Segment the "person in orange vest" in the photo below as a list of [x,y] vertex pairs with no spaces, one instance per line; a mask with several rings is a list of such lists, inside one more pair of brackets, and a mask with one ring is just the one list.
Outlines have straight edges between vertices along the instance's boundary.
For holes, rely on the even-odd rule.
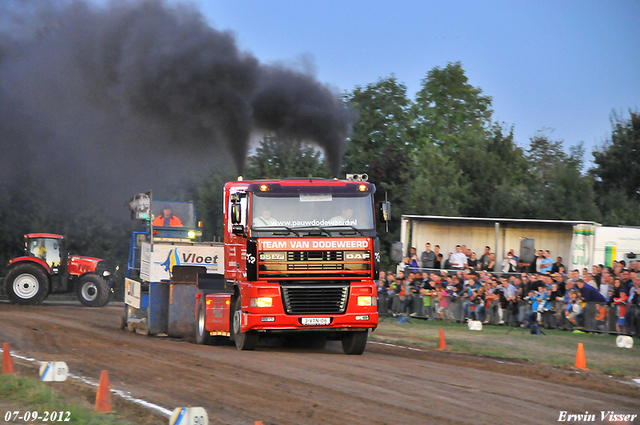
[[167,206],[163,210],[163,214],[155,218],[153,222],[153,226],[158,227],[183,227],[181,220],[177,216],[173,215],[171,208]]

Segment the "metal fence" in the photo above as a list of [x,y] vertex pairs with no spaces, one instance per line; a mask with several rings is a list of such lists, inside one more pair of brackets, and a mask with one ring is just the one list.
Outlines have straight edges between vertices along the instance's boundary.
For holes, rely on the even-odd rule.
[[[412,267],[408,266],[403,269],[396,267],[396,275],[398,271],[404,271],[405,276],[411,272],[416,273],[420,273],[426,272],[430,274],[435,273],[440,276],[443,271],[449,276],[453,276],[460,272],[473,272],[479,274],[481,270],[475,269],[440,269],[417,267]],[[494,270],[485,270],[485,272],[493,276],[498,277],[508,277],[512,276],[519,277],[522,275],[523,271],[511,272],[502,272],[499,266]],[[527,275],[534,272],[525,271]]]
[[[540,320],[543,328],[568,330],[577,329],[593,332],[617,334],[616,326],[619,310],[618,306],[601,303],[586,303],[581,313],[575,317],[575,323],[569,320],[565,314],[566,306],[565,302],[555,301],[550,309],[539,312],[539,315],[529,315],[532,311],[530,302],[520,301],[516,304],[510,303],[503,309],[498,300],[487,301],[480,307],[476,304],[471,303],[467,297],[448,296],[426,296],[415,294],[407,300],[401,300],[399,295],[395,294],[390,297],[386,292],[380,292],[378,296],[378,312],[380,316],[403,314],[424,319],[439,320],[462,323],[468,318],[481,321],[487,324],[495,325],[514,326],[527,325],[533,320]],[[626,334],[637,334],[640,329],[640,307],[634,306],[628,306],[626,316]]]

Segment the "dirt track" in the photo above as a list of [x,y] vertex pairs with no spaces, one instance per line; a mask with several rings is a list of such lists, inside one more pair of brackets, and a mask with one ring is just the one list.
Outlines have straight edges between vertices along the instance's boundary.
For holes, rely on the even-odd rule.
[[38,307],[15,306],[0,302],[0,342],[9,341],[14,352],[41,360],[62,360],[67,362],[72,373],[97,380],[102,369],[108,369],[112,388],[130,391],[133,396],[144,399],[171,410],[179,406],[202,406],[207,410],[211,424],[252,424],[259,419],[266,424],[484,424],[556,424],[561,410],[576,414],[587,412],[598,414],[596,423],[600,423],[600,410],[640,414],[637,389],[621,396],[582,387],[581,380],[570,386],[513,376],[513,364],[508,372],[500,373],[501,365],[492,360],[460,361],[460,366],[454,365],[456,357],[445,353],[433,354],[436,361],[428,360],[429,353],[410,354],[405,350],[370,344],[362,356],[345,356],[338,342],[329,342],[324,351],[278,346],[260,347],[256,352],[239,352],[233,347],[200,346],[181,340],[147,337],[120,330],[117,323],[123,307],[113,305],[98,309],[85,308],[77,304],[48,302]]

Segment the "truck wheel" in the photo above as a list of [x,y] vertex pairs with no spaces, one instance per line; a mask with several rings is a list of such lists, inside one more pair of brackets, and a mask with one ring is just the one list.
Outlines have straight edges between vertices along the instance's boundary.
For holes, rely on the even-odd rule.
[[46,272],[42,267],[35,264],[23,263],[16,266],[10,270],[5,279],[5,293],[11,303],[25,305],[37,305],[43,303],[49,292],[49,279]]
[[198,311],[196,327],[196,343],[200,345],[212,345],[214,339],[206,329],[206,307],[205,296],[202,296],[199,301],[198,306]]
[[241,328],[241,299],[242,298],[238,297],[236,302],[233,317],[232,330],[236,347],[239,350],[254,350],[257,344],[258,340],[258,334],[251,331],[242,333]]
[[355,331],[351,332],[346,332],[342,339],[342,346],[345,354],[354,355],[359,355],[363,353],[365,349],[367,341],[368,335],[368,331]]
[[75,287],[75,290],[77,297],[82,304],[89,307],[102,307],[109,301],[110,295],[110,289],[108,284],[100,277],[94,274],[88,274],[81,278],[77,283]]

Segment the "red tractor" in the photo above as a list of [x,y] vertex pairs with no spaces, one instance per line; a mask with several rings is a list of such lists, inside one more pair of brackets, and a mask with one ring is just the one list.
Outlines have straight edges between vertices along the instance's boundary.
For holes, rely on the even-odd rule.
[[67,254],[64,236],[53,234],[35,233],[25,235],[25,256],[20,257],[10,260],[4,284],[5,293],[10,302],[25,305],[36,305],[42,303],[50,293],[63,293],[75,291],[78,298],[83,305],[93,307],[105,306],[109,301],[113,292],[113,284],[105,261],[100,259]]

